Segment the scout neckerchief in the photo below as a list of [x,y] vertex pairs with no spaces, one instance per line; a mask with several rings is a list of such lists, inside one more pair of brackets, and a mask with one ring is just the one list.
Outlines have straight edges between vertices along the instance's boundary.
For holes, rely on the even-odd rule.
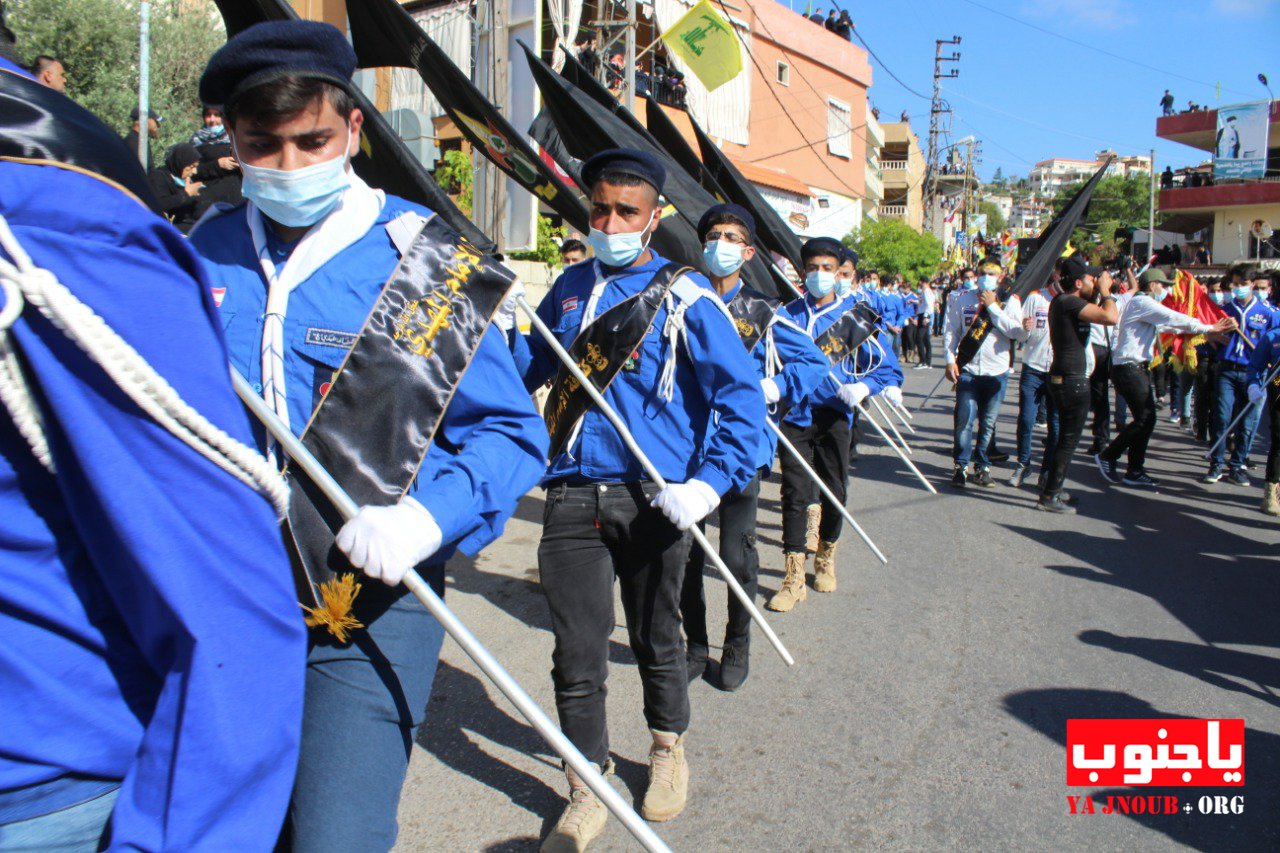
[[[351,183],[333,212],[307,232],[285,262],[283,269],[277,269],[270,256],[263,216],[251,200],[246,205],[247,221],[259,263],[268,287],[260,351],[263,397],[287,426],[290,422],[284,370],[284,320],[290,293],[325,264],[364,236],[374,224],[385,201],[385,194],[368,187],[354,172],[350,172]],[[268,437],[268,458],[276,462],[274,442]]]
[[[514,274],[478,250],[434,215],[422,226],[380,294],[359,335],[302,434],[301,441],[359,506],[396,504],[414,482],[460,381],[466,372],[494,315],[514,281]],[[317,605],[308,609],[308,625],[326,627],[341,642],[347,631],[371,620],[394,601],[398,593],[380,584],[356,603],[355,571],[333,541],[344,520],[306,476],[291,468],[292,491],[288,524],[295,556],[305,571],[299,593]]]
[[[598,391],[603,394],[646,337],[658,311],[666,300],[676,279],[691,268],[669,262],[656,272],[648,285],[639,293],[612,306],[597,318],[593,315],[600,296],[612,277],[599,280],[601,269],[597,261],[596,268],[598,279],[584,312],[579,333],[568,349],[569,354]],[[591,404],[590,396],[563,364],[552,386],[544,411],[544,418],[551,440],[549,458],[554,459],[563,450],[572,445],[578,426]]]
[[857,350],[876,330],[880,317],[866,302],[859,301],[839,318],[821,335],[815,339],[815,344],[826,355],[833,367],[842,359],[852,356]]

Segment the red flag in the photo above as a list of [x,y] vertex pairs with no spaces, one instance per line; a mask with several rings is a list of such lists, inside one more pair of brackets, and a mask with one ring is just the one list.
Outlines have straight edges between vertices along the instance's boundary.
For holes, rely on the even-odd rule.
[[[1176,279],[1170,295],[1165,301],[1166,306],[1195,318],[1204,324],[1212,324],[1226,316],[1225,312],[1209,298],[1206,288],[1189,273],[1183,270],[1177,270]],[[1183,336],[1172,334],[1161,334],[1161,350],[1170,349],[1170,360],[1176,370],[1187,372],[1195,372],[1198,361],[1196,347],[1206,342],[1205,335]]]

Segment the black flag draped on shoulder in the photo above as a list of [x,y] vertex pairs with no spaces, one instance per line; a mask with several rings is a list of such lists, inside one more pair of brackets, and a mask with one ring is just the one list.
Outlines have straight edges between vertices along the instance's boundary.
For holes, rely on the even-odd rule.
[[726,307],[734,321],[735,328],[748,352],[752,352],[767,332],[782,304],[781,302],[750,290],[742,286]]
[[843,315],[815,340],[816,345],[828,358],[832,366],[856,352],[859,347],[875,333],[880,317],[866,302],[859,302]]
[[[514,280],[512,274],[450,228],[439,216],[426,222],[383,289],[364,326],[302,434],[301,441],[358,505],[389,505],[401,500],[413,483],[457,387],[469,365],[492,318]],[[299,579],[303,601],[315,601],[310,622],[331,628],[337,619],[333,598],[339,576],[356,572],[333,541],[344,519],[301,471],[291,468],[290,539],[306,576]],[[396,592],[377,584],[347,616],[367,623],[395,599]]]
[[94,174],[124,189],[154,211],[159,210],[135,151],[131,152],[122,140],[97,117],[65,96],[17,73],[0,70],[0,158],[22,162],[62,164]]
[[[663,301],[677,278],[691,269],[678,263],[669,263],[660,269],[641,292],[611,307],[579,332],[568,351],[574,362],[598,391],[603,394],[644,340]],[[575,427],[592,403],[587,392],[565,366],[561,365],[544,406],[544,419],[551,439],[548,457],[554,459],[565,447]]]
[[[1035,254],[1020,271],[1012,289],[999,300],[1002,304],[1015,295],[1022,301],[1031,293],[1048,285],[1055,264],[1068,243],[1071,234],[1087,212],[1094,192],[1114,159],[1112,155],[1097,171],[1085,185],[1068,202],[1063,209],[1045,228],[1037,239]],[[975,357],[992,328],[990,317],[985,307],[979,311],[957,347],[956,362],[961,369]]]
[[462,134],[505,174],[554,210],[575,229],[585,232],[590,225],[586,205],[537,154],[520,134],[499,112],[396,0],[362,0],[347,5],[353,44],[360,67],[407,67],[415,69]]
[[[425,166],[411,154],[383,116],[362,92],[352,87],[352,95],[365,120],[359,152],[351,161],[355,172],[372,187],[382,189],[429,208],[446,221],[455,231],[486,252],[493,252],[497,245],[462,213],[450,197],[441,189]],[[267,21],[296,20],[298,16],[285,0],[214,0],[221,14],[230,37],[255,24]]]

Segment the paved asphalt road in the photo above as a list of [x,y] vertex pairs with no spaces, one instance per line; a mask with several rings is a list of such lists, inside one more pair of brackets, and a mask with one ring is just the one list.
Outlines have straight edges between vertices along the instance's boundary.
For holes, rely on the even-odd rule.
[[[915,459],[942,494],[930,497],[875,436],[865,439],[848,506],[891,559],[885,568],[847,531],[841,545],[838,593],[810,597],[792,613],[767,616],[798,662],[788,670],[763,640],[755,639],[750,680],[736,695],[720,692],[710,680],[692,684],[693,723],[686,742],[692,775],[690,805],[679,818],[656,829],[674,850],[1005,849],[1033,850],[1280,849],[1280,562],[1277,521],[1257,513],[1261,489],[1197,483],[1204,466],[1189,438],[1161,421],[1148,467],[1165,484],[1155,495],[1107,487],[1082,452],[1071,470],[1069,486],[1080,499],[1080,515],[1064,518],[1033,511],[1034,490],[949,488],[951,398],[945,388],[916,420]],[[531,850],[559,816],[565,786],[556,758],[454,644],[447,645],[402,799],[400,850]],[[1244,793],[1243,815],[1125,816],[1099,813],[1107,792],[1065,787],[1066,718],[1239,717],[1246,721],[1245,786],[1241,789],[1160,789],[1185,801],[1207,793]],[[548,611],[537,587],[536,557],[542,497],[529,495],[502,539],[475,563],[454,562],[448,601],[553,718]],[[643,791],[648,738],[641,713],[639,681],[620,626],[612,639],[609,710],[619,789],[638,801]],[[782,574],[777,476],[761,492],[762,597],[773,593]],[[914,409],[941,373],[908,370],[907,402]],[[593,850],[637,849],[615,820]],[[714,638],[723,619],[725,586],[708,578]],[[1070,815],[1067,797],[1093,792],[1099,814]],[[1003,446],[1013,449],[1013,390],[999,427]]]

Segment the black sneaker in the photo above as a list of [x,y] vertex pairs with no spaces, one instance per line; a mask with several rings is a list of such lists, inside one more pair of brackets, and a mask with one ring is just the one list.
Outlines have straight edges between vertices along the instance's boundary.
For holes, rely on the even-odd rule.
[[1149,488],[1154,488],[1158,487],[1159,483],[1146,474],[1144,470],[1134,473],[1127,473],[1123,479],[1122,483],[1127,486]]
[[1241,468],[1236,468],[1231,470],[1227,476],[1228,482],[1235,485],[1247,487],[1252,484],[1245,470]]
[[1221,465],[1216,464],[1211,466],[1209,470],[1201,480],[1202,483],[1209,484],[1215,483],[1222,479],[1223,473]]
[[737,643],[724,645],[720,667],[719,680],[721,689],[731,693],[741,687],[749,675],[749,646]]
[[1010,459],[1010,455],[1008,453],[997,450],[988,454],[989,461],[996,464],[1004,463]]
[[993,488],[999,485],[990,475],[989,469],[985,469],[976,470],[973,480],[975,485],[985,488]]
[[1007,481],[1008,485],[1015,488],[1020,488],[1024,483],[1027,473],[1027,467],[1019,463],[1015,467],[1013,473]]
[[1065,502],[1060,494],[1052,497],[1046,497],[1042,496],[1036,505],[1036,510],[1060,514],[1076,514],[1076,509]]
[[967,477],[965,469],[962,467],[958,466],[954,468],[951,484],[954,488],[965,488],[967,481]]
[[709,649],[706,645],[689,644],[686,654],[687,679],[689,683],[701,678],[705,671],[709,660]]
[[1116,462],[1106,459],[1099,453],[1094,453],[1094,460],[1102,476],[1110,483],[1116,483],[1120,481],[1116,468]]

